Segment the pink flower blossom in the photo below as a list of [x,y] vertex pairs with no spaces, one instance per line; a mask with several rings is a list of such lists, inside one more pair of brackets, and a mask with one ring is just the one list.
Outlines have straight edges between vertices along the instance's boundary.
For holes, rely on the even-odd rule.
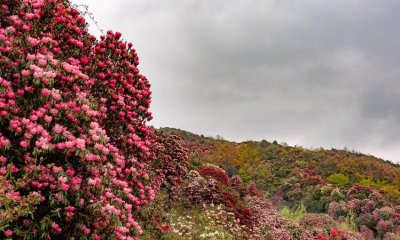
[[53,166],[52,169],[53,173],[58,173],[62,171],[64,169],[61,167]]
[[28,41],[32,47],[36,47],[39,43],[39,40],[35,39],[37,38],[28,37]]
[[66,170],[66,174],[69,176],[74,176],[75,175],[75,171],[73,169],[69,168]]
[[59,134],[61,134],[64,130],[64,128],[58,124],[55,124],[55,125],[52,130],[56,133]]
[[8,237],[12,237],[13,233],[13,231],[9,229],[8,229],[3,232],[5,237],[10,238]]
[[7,158],[3,156],[0,155],[0,163],[6,163],[7,162]]
[[84,150],[86,149],[85,144],[85,140],[83,139],[78,138],[77,140],[76,138],[76,147],[79,149]]
[[68,191],[70,187],[68,184],[62,183],[60,186],[60,188],[64,191]]
[[73,177],[71,180],[71,184],[76,185],[77,185],[81,184],[82,180],[81,178],[77,177]]
[[53,222],[51,225],[51,228],[57,233],[61,233],[62,231],[62,230],[58,224]]
[[41,96],[46,97],[50,95],[51,94],[51,90],[44,88],[43,90],[42,88],[41,95]]
[[34,56],[36,55],[30,54],[28,52],[27,56],[27,60],[31,61],[35,60],[36,57]]

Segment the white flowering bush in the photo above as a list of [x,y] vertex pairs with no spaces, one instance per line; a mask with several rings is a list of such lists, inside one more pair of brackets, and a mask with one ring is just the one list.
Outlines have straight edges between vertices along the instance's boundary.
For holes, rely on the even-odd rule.
[[227,211],[223,205],[214,206],[213,203],[187,212],[187,216],[182,212],[177,212],[170,215],[170,230],[169,239],[183,239],[198,240],[202,239],[217,240],[223,240],[246,239],[247,234],[245,230],[247,229],[240,224],[240,220],[236,219],[234,213]]

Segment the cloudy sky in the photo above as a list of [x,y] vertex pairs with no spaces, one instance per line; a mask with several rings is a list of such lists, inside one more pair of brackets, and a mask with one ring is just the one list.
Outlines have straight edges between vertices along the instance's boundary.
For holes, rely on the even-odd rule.
[[[140,69],[151,81],[153,93],[152,111],[154,115],[153,125],[175,127],[206,135],[221,135],[226,139],[238,141],[253,139],[283,142],[309,147],[341,148],[345,147],[380,157],[384,159],[400,162],[400,16],[400,1],[352,0],[245,0],[116,0],[110,1],[88,0],[73,0],[73,3],[87,4],[100,28],[122,32],[127,41],[133,42],[141,60]],[[91,21],[91,33],[98,35],[97,29]]]

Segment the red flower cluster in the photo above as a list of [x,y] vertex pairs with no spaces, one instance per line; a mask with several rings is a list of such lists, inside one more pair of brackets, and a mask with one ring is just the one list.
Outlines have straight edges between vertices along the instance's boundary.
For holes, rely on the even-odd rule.
[[321,233],[319,233],[316,235],[317,239],[322,240],[328,240],[328,237],[325,236]]
[[325,236],[321,233],[319,233],[316,235],[317,239],[324,240],[342,240],[347,239],[345,235],[342,231],[333,229],[331,229],[329,233],[329,236]]
[[209,177],[213,178],[223,185],[228,185],[229,183],[229,179],[225,171],[221,169],[215,167],[209,166],[208,166],[201,168],[199,171],[200,175],[204,177]]

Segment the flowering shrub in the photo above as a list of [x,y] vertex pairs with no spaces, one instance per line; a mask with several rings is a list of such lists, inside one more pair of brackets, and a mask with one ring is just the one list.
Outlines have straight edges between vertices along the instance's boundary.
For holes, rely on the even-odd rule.
[[[0,176],[0,229],[8,228],[7,227],[9,223],[10,223],[24,217],[28,217],[33,210],[32,206],[37,204],[41,201],[40,196],[37,192],[32,192],[22,197],[18,191],[15,191],[13,185],[2,176]],[[7,229],[7,235],[12,235],[12,229]]]
[[363,201],[358,199],[351,199],[351,200],[347,202],[348,209],[352,211],[354,213],[359,214],[361,211],[361,206]]
[[305,174],[305,175],[303,179],[299,181],[303,187],[309,186],[312,185],[324,185],[328,182],[327,181],[319,176]]
[[394,216],[394,212],[393,208],[389,207],[383,207],[379,209],[375,209],[373,212],[373,214],[375,221],[382,220],[392,220]]
[[331,229],[328,233],[324,234],[323,233],[319,233],[316,235],[317,239],[324,240],[365,240],[364,237],[357,234],[346,232],[339,230],[335,229]]
[[283,217],[277,212],[273,208],[271,203],[264,198],[259,196],[247,196],[246,201],[252,214],[252,219],[256,224],[253,225],[252,232],[252,239],[289,239],[287,240],[296,239],[316,239],[310,232],[302,228],[296,223],[294,223]]
[[364,213],[370,213],[374,211],[376,207],[376,202],[371,200],[365,200],[363,204],[362,203],[361,211]]
[[158,157],[153,160],[151,168],[152,168],[153,181],[157,189],[161,187],[161,184],[164,184],[169,190],[173,190],[175,186],[181,184],[181,180],[187,173],[187,150],[181,145],[179,136],[171,135],[165,133],[161,131],[156,131],[155,134],[157,139],[157,143],[153,145],[154,152],[156,152]]
[[[333,218],[338,220],[342,225],[355,231],[359,230],[362,235],[365,239],[396,239],[392,236],[399,237],[395,235],[398,234],[397,230],[400,229],[400,208],[397,206],[391,206],[383,201],[383,195],[376,190],[372,190],[367,187],[355,186],[348,191],[348,195],[355,198],[347,199],[347,201],[333,202],[329,204],[328,214]],[[349,219],[350,215],[352,220]]]
[[239,175],[236,175],[232,176],[229,180],[229,181],[232,187],[234,187],[236,189],[241,189],[243,186],[243,182]]
[[348,208],[346,202],[342,201],[338,202],[332,202],[329,204],[328,211],[328,215],[329,215],[335,219],[336,219],[341,216],[346,216],[347,214]]
[[189,202],[191,204],[207,204],[216,203],[219,196],[216,179],[207,180],[200,175],[198,171],[193,170],[188,173],[187,179],[187,183],[184,187],[184,193],[185,197]]
[[342,240],[347,239],[342,231],[334,230],[336,229],[331,229],[328,236],[325,236],[322,234],[321,233],[317,234],[317,239],[324,240]]
[[228,185],[229,181],[228,177],[225,171],[214,166],[205,166],[199,170],[200,175],[204,177],[209,177],[213,178],[222,184],[227,185]]
[[329,216],[325,214],[320,214],[308,213],[300,220],[299,224],[304,227],[310,230],[315,231],[317,231],[314,229],[327,229],[336,228],[336,222]]
[[370,187],[357,185],[355,185],[347,191],[346,195],[348,199],[356,198],[362,200],[368,198],[368,197],[373,191]]
[[379,221],[376,226],[377,232],[378,230],[378,235],[381,236],[385,235],[387,232],[391,232],[393,230],[394,226],[393,221],[389,220],[379,220]]
[[358,216],[357,221],[361,226],[363,226],[367,227],[371,229],[374,229],[377,222],[375,220],[372,214],[370,213],[363,213]]
[[[157,148],[156,137],[145,123],[153,117],[148,110],[151,100],[150,83],[138,70],[139,59],[131,44],[120,40],[122,34],[109,32],[98,40],[87,32],[87,24],[77,10],[71,7],[67,0],[1,0],[0,5],[1,25],[0,34],[0,173],[3,188],[0,216],[3,229],[0,238],[49,239],[67,239],[85,237],[89,239],[134,239],[143,232],[136,215],[144,205],[153,200],[162,183],[176,173],[184,171],[181,163],[175,165],[171,159],[184,159],[173,155],[171,150],[164,150],[170,153],[163,164],[167,169],[160,170],[160,178],[156,178],[151,164],[164,151]],[[179,150],[176,154],[180,155],[184,152]],[[173,143],[165,148],[174,147]]]
[[373,231],[368,228],[367,226],[363,225],[361,225],[360,228],[360,232],[364,239],[369,240],[373,240],[375,239],[375,235]]
[[235,219],[235,214],[226,210],[223,205],[217,205],[211,204],[202,206],[202,210],[195,209],[184,215],[186,216],[180,216],[172,215],[170,221],[171,231],[170,238],[177,239],[213,239],[217,240],[240,239],[247,239],[248,235],[238,219]]

